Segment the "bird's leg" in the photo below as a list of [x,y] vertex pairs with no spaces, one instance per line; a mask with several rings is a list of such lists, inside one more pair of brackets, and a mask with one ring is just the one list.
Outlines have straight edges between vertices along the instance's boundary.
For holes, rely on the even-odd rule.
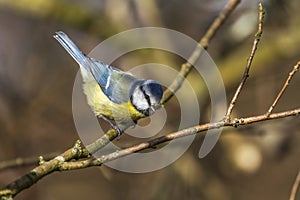
[[120,128],[116,125],[111,122],[108,118],[102,115],[98,115],[98,117],[102,119],[106,122],[111,126],[111,128],[115,129],[118,133],[117,137],[118,136],[119,137],[120,136],[122,132]]

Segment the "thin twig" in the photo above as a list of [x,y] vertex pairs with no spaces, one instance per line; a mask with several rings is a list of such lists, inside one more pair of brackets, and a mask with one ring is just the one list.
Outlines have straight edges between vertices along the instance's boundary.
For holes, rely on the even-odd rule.
[[192,67],[201,55],[203,51],[203,50],[208,48],[209,43],[221,26],[231,13],[236,7],[240,2],[240,0],[230,0],[228,3],[218,16],[213,22],[206,32],[204,36],[201,39],[198,45],[189,58],[186,63],[182,64],[181,68],[177,76],[171,84],[164,92],[163,97],[160,104],[164,104],[171,99],[181,86],[189,73],[191,71]]
[[226,119],[229,119],[233,109],[235,105],[243,87],[246,81],[249,76],[249,72],[253,59],[255,55],[256,50],[262,35],[263,29],[263,21],[265,12],[264,11],[262,4],[260,2],[259,7],[258,28],[258,29],[255,35],[255,39],[254,39],[251,52],[249,58],[248,58],[246,67],[241,81],[234,95],[228,108],[227,112],[225,116]]
[[288,77],[280,92],[278,94],[272,105],[271,105],[266,114],[266,115],[270,115],[277,104],[279,100],[285,91],[289,84],[291,80],[294,75],[298,70],[300,66],[300,61],[298,61],[298,62],[293,68],[291,72],[290,72]]
[[[33,165],[38,165],[40,161],[39,157],[37,156],[32,156],[34,157],[18,158],[10,160],[2,161],[0,163],[0,171],[2,171],[6,169],[10,169],[12,168],[28,166]],[[56,156],[60,154],[58,153],[49,153],[51,154],[44,155],[43,158],[44,160],[48,160],[52,159]]]
[[191,135],[211,129],[217,129],[223,127],[229,127],[227,126],[235,127],[242,126],[250,124],[268,120],[272,120],[286,117],[291,116],[298,116],[300,113],[300,108],[292,110],[278,113],[270,114],[268,117],[264,114],[262,115],[236,119],[228,121],[221,121],[213,123],[208,123],[189,128],[162,136],[146,142],[141,143],[125,149],[119,150],[109,154],[101,156],[102,157],[97,159],[93,158],[82,161],[66,162],[62,163],[59,168],[60,171],[79,169],[94,166],[99,166],[105,163],[131,154],[145,149],[152,148],[159,144],[160,144],[179,138]]
[[[88,151],[84,151],[82,155],[84,157],[86,157],[96,152],[105,146],[111,141],[115,139],[119,134],[119,132],[115,129],[111,129],[108,131],[102,136],[96,140],[92,143],[86,146],[86,150]],[[129,126],[122,124],[117,127],[122,131],[120,132],[122,132],[126,130]]]
[[298,187],[299,187],[300,181],[300,171],[299,171],[294,183],[291,191],[289,200],[295,200],[296,195]]
[[4,189],[0,190],[0,198],[1,200],[3,196],[5,197],[9,196],[13,197],[14,196],[25,189],[30,187],[43,177],[57,170],[58,167],[63,163],[71,160],[72,159],[77,159],[81,157],[83,147],[82,149],[81,143],[80,141],[76,141],[75,145],[71,148],[67,150],[63,153],[58,156],[57,156],[49,161],[41,163],[42,164],[37,167],[36,167],[28,173],[19,178],[6,186]]

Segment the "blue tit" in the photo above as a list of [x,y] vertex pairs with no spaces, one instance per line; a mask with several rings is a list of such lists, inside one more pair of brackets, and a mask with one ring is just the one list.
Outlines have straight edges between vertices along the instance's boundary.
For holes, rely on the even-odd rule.
[[113,128],[118,128],[108,120],[114,120],[120,123],[128,124],[127,123],[135,122],[139,119],[153,114],[160,106],[160,102],[162,98],[163,92],[162,85],[153,80],[138,79],[130,73],[122,71],[85,55],[77,47],[65,33],[60,31],[55,33],[54,37],[66,50],[75,60],[80,66],[81,73],[83,80],[83,89],[87,98],[87,102],[94,112],[96,116],[100,117],[108,121]]

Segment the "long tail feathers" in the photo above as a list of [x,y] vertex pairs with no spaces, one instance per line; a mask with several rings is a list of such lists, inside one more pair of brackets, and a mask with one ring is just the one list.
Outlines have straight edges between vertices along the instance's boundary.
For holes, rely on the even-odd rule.
[[75,60],[79,65],[84,67],[87,71],[90,71],[89,66],[90,65],[89,61],[86,57],[72,41],[64,32],[60,31],[59,31],[55,33],[53,37],[63,46],[66,50]]
[[65,33],[61,31],[57,31],[53,36],[66,50],[75,60],[82,68],[81,67],[81,72],[83,79],[86,83],[86,81],[96,80],[101,87],[104,88],[108,85],[110,85],[106,82],[109,81],[110,75],[109,69],[111,69],[109,66],[101,62],[92,59],[84,55],[79,49]]

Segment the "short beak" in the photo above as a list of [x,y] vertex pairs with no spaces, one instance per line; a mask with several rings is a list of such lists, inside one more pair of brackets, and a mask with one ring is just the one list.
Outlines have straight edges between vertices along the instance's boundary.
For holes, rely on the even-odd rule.
[[159,104],[155,104],[157,105],[153,105],[151,106],[149,112],[150,110],[149,114],[150,112],[150,115],[155,114],[153,113],[161,107]]

